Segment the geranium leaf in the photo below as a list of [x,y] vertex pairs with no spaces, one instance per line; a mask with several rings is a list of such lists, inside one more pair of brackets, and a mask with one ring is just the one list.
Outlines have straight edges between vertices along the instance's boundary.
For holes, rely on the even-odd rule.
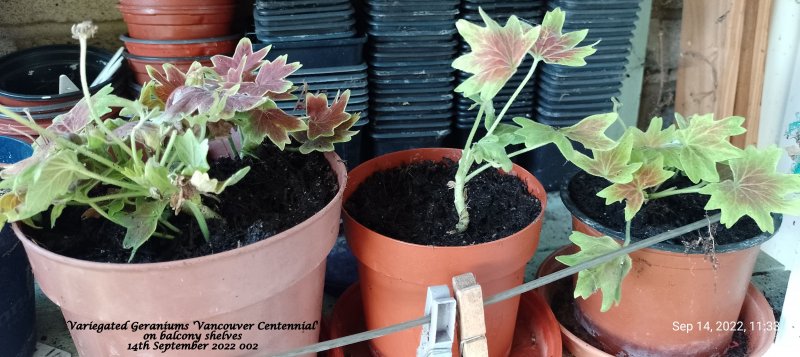
[[606,205],[624,200],[626,204],[625,211],[625,220],[630,221],[641,208],[646,198],[646,189],[658,186],[674,175],[673,171],[664,170],[664,161],[662,157],[659,157],[654,160],[646,162],[634,173],[632,181],[627,183],[616,183],[597,193],[597,196],[606,198]]
[[800,192],[800,175],[794,174],[785,174],[776,172],[778,162],[783,154],[783,150],[773,146],[765,149],[757,149],[751,146],[745,149],[742,156],[728,161],[732,172],[732,178],[718,183],[711,183],[701,189],[701,193],[711,195],[705,210],[720,209],[721,213],[721,222],[729,227],[736,223],[743,216],[748,216],[754,219],[762,231],[773,232],[774,228],[773,220],[770,213],[782,213],[796,215],[800,215],[800,200],[796,199]]
[[170,171],[165,167],[160,165],[156,159],[151,158],[146,161],[143,177],[144,181],[139,183],[150,190],[150,195],[154,198],[168,198],[179,190],[172,182],[170,179]]
[[330,136],[334,135],[334,131],[337,127],[351,119],[351,114],[344,112],[351,92],[347,90],[336,97],[329,108],[326,94],[322,93],[318,95],[307,94],[305,102],[308,119],[308,130],[307,134],[309,139],[313,140],[323,136]]
[[162,103],[166,103],[168,99],[175,90],[185,85],[186,83],[186,73],[183,72],[171,63],[164,63],[162,67],[165,73],[163,74],[151,66],[147,66],[147,71],[152,80],[156,82],[153,88],[153,93]]
[[244,138],[243,147],[249,149],[256,147],[267,137],[279,148],[283,150],[286,144],[292,143],[288,133],[307,130],[307,124],[300,118],[287,114],[276,106],[274,102],[269,101],[258,108],[247,113],[248,117],[241,125]]
[[557,146],[564,157],[568,160],[572,160],[575,153],[574,149],[569,141],[563,133],[550,126],[536,122],[527,118],[521,117],[516,117],[512,120],[521,126],[515,133],[522,138],[526,148],[537,148],[548,144],[553,143]]
[[605,132],[618,118],[618,113],[610,112],[612,113],[598,114],[587,117],[575,124],[558,130],[568,138],[583,144],[587,149],[598,150],[609,150],[615,146],[615,142],[606,136]]
[[695,115],[685,120],[686,125],[675,132],[681,144],[680,157],[681,166],[686,175],[695,183],[701,181],[718,182],[720,178],[716,168],[716,163],[741,156],[741,150],[730,143],[730,137],[744,133],[746,130],[741,126],[744,121],[743,117],[733,116],[718,120],[714,119],[712,114]]
[[646,162],[662,156],[665,166],[682,169],[680,161],[680,145],[675,134],[676,130],[675,126],[671,124],[668,128],[663,128],[663,119],[660,117],[653,117],[646,132],[634,127],[630,129],[633,140],[632,160],[637,161]]
[[493,99],[517,70],[528,50],[536,41],[539,33],[538,29],[524,24],[515,16],[511,16],[503,27],[488,16],[483,10],[478,9],[487,27],[482,27],[462,19],[457,22],[456,26],[460,34],[469,45],[472,51],[456,59],[451,66],[455,68],[473,75],[454,89],[469,98],[479,95],[482,101]]
[[273,61],[266,61],[264,65],[260,68],[257,76],[254,82],[243,83],[240,89],[240,93],[245,93],[252,96],[256,96],[260,97],[266,94],[272,94],[270,96],[281,95],[290,91],[293,85],[292,82],[285,79],[290,75],[302,67],[299,62],[287,64],[287,55],[281,55]]
[[565,19],[565,14],[559,7],[552,11],[548,11],[545,15],[542,23],[540,33],[534,45],[530,47],[530,53],[536,58],[550,64],[557,64],[567,66],[582,66],[586,64],[585,57],[595,54],[596,50],[593,46],[597,43],[588,46],[576,47],[588,35],[588,30],[583,30],[562,34],[562,30]]
[[613,149],[603,151],[593,150],[593,159],[576,151],[571,161],[577,166],[591,175],[597,176],[605,178],[614,183],[627,183],[632,181],[633,175],[642,165],[642,163],[631,163],[630,160],[633,140],[631,135],[626,134]]
[[220,107],[221,98],[218,92],[207,88],[188,86],[177,88],[166,101],[165,114],[169,117],[178,117],[181,115],[191,115],[196,112],[200,112],[212,115],[211,109],[215,107]]
[[240,68],[242,76],[240,81],[252,82],[256,76],[252,73],[263,63],[262,61],[266,56],[271,48],[271,46],[267,46],[257,52],[253,52],[252,43],[249,38],[245,37],[239,41],[232,57],[221,55],[216,55],[211,58],[215,71],[221,76],[227,76],[232,69],[235,71]]
[[500,137],[502,141],[508,142],[509,145],[515,145],[524,144],[525,138],[517,133],[520,127],[513,125],[501,123],[498,124],[493,133],[499,137]]
[[73,184],[79,179],[85,177],[80,173],[84,166],[79,162],[76,152],[69,150],[63,150],[43,160],[37,165],[27,189],[19,215],[15,216],[14,221],[29,218],[45,210],[52,204],[54,200],[69,192]]
[[333,135],[327,136],[320,136],[315,139],[310,139],[307,131],[301,131],[293,132],[292,135],[298,142],[302,143],[299,149],[301,153],[306,154],[314,151],[323,152],[329,152],[334,150],[334,144],[339,143],[347,142],[351,140],[352,136],[356,135],[359,131],[351,131],[350,128],[360,119],[360,113],[351,114],[349,119],[335,128]]
[[[89,109],[85,99],[81,99],[69,112],[56,116],[48,130],[61,134],[70,133],[78,133],[92,120]],[[110,102],[104,99],[106,97],[117,97],[111,95],[113,89],[109,84],[93,95],[92,97],[95,113],[99,118],[112,111],[107,104]]]
[[113,216],[114,221],[127,228],[123,243],[123,249],[132,249],[129,262],[132,260],[136,252],[153,234],[156,230],[159,219],[163,213],[168,203],[166,200],[138,200],[134,212],[120,212]]
[[[618,305],[621,300],[621,290],[622,282],[632,267],[632,260],[628,255],[624,255],[592,268],[586,269],[579,272],[574,293],[575,298],[580,297],[587,299],[599,289],[602,293],[602,299],[601,312],[608,311],[613,305]],[[597,257],[615,252],[621,248],[617,242],[608,236],[594,237],[578,232],[573,232],[569,239],[581,248],[580,252],[571,255],[555,257],[558,261],[568,266],[573,266],[588,261]]]
[[207,139],[199,140],[195,135],[192,130],[188,130],[183,134],[177,136],[174,145],[175,152],[181,162],[189,166],[183,171],[186,173],[192,173],[195,171],[207,172],[210,168],[207,159],[209,147]]
[[507,153],[505,148],[509,143],[509,136],[501,137],[493,134],[485,136],[475,143],[472,149],[473,155],[477,164],[480,164],[485,161],[489,163],[492,167],[499,168],[507,172],[511,171],[513,164]]

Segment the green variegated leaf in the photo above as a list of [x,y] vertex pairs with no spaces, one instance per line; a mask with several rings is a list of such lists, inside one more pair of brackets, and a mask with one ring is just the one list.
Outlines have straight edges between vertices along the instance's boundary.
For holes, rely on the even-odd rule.
[[199,140],[194,134],[193,131],[189,130],[183,134],[177,136],[174,146],[176,154],[182,163],[186,164],[188,167],[184,169],[184,173],[189,174],[199,170],[200,171],[205,172],[210,169],[207,158],[209,148],[208,139]]
[[598,114],[587,117],[575,124],[558,130],[568,138],[583,144],[587,149],[596,150],[609,150],[615,146],[615,142],[605,135],[606,130],[618,119],[618,114],[614,112],[609,113]]
[[504,139],[493,134],[484,137],[476,143],[474,145],[472,149],[473,156],[477,164],[481,164],[485,161],[495,168],[500,168],[507,172],[511,171],[513,164],[504,148],[510,143]]
[[527,148],[536,148],[554,142],[558,136],[564,136],[552,127],[547,125],[538,123],[530,119],[522,117],[516,117],[512,120],[521,127],[515,132],[524,139],[524,143]]
[[78,180],[85,177],[82,173],[83,167],[77,158],[77,154],[73,151],[63,150],[44,160],[38,165],[33,173],[32,179],[27,186],[27,191],[20,210],[18,211],[18,215],[8,216],[15,221],[22,220],[33,216],[47,209],[56,199],[70,191],[70,187]]
[[557,64],[567,66],[582,66],[586,64],[585,57],[595,54],[596,50],[593,46],[597,43],[586,46],[576,47],[588,35],[588,30],[583,30],[562,34],[562,30],[565,19],[565,14],[559,7],[551,11],[547,12],[544,17],[541,27],[540,33],[534,45],[529,50],[534,57],[549,64]]
[[540,29],[525,25],[515,16],[511,16],[505,25],[501,27],[498,23],[491,19],[483,10],[478,9],[487,27],[482,27],[462,19],[457,21],[456,26],[460,34],[469,45],[472,51],[456,59],[451,66],[455,68],[473,75],[459,85],[455,90],[469,98],[479,94],[482,102],[490,100],[496,96],[506,83],[517,70],[528,50],[535,43]]
[[613,184],[598,193],[597,196],[606,198],[606,205],[624,200],[626,204],[625,211],[625,220],[630,221],[641,208],[646,198],[646,189],[658,186],[674,175],[674,172],[663,169],[663,158],[659,157],[652,161],[646,162],[634,173],[632,182],[622,184],[618,183]]
[[663,129],[663,120],[660,116],[652,118],[646,133],[634,127],[630,129],[634,139],[632,155],[632,160],[636,161],[645,162],[662,157],[666,166],[681,169],[680,156],[680,144],[675,135],[676,127],[673,125]]
[[516,145],[523,144],[525,139],[520,135],[516,132],[521,128],[513,125],[500,123],[494,130],[493,134],[501,138],[501,140],[509,143],[509,145]]
[[165,167],[160,165],[154,158],[149,158],[145,165],[144,174],[142,177],[143,181],[138,183],[147,188],[150,192],[151,197],[159,199],[163,198],[167,198],[178,192],[179,190],[172,182],[169,177],[171,172]]
[[704,115],[696,115],[684,120],[684,126],[676,131],[676,135],[681,144],[680,157],[681,167],[688,177],[695,183],[702,181],[713,182],[719,182],[719,176],[716,169],[716,163],[735,158],[741,156],[741,150],[730,143],[730,137],[744,133],[746,130],[741,126],[744,121],[743,117],[733,116],[718,120],[714,120],[713,113]]
[[605,178],[614,183],[630,183],[633,179],[633,175],[643,164],[639,162],[630,162],[633,139],[631,135],[626,134],[613,149],[603,151],[593,150],[593,159],[576,151],[571,161],[577,166],[589,174]]
[[497,118],[495,108],[492,100],[487,100],[481,104],[484,111],[484,125],[485,129],[489,130],[492,126]]
[[[579,272],[574,293],[575,298],[580,297],[587,299],[599,289],[602,293],[602,302],[601,311],[606,312],[614,305],[618,305],[621,300],[621,290],[622,282],[632,267],[632,260],[627,254],[590,269],[583,270]],[[558,261],[568,266],[573,266],[607,254],[613,253],[621,248],[619,244],[608,236],[594,237],[578,232],[573,232],[569,239],[581,248],[580,252],[571,255],[555,257]]]
[[742,216],[748,216],[754,219],[761,230],[768,232],[774,232],[774,224],[770,213],[780,213],[796,215],[800,215],[800,175],[794,174],[785,174],[776,172],[778,162],[784,151],[774,146],[766,149],[757,149],[751,146],[745,149],[742,156],[729,161],[733,177],[718,183],[711,183],[701,189],[700,193],[711,195],[705,210],[720,209],[721,213],[721,218],[720,222],[729,227],[736,223]]
[[157,228],[158,220],[163,213],[169,201],[163,200],[154,201],[146,200],[137,201],[134,212],[121,212],[114,216],[114,220],[126,228],[126,234],[123,241],[123,249],[132,249],[129,261],[132,260],[136,252],[153,234]]

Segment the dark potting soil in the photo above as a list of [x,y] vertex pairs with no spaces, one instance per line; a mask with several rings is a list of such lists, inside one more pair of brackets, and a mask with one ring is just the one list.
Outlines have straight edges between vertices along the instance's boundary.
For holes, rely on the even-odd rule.
[[453,190],[448,187],[448,182],[453,181],[457,170],[457,164],[449,159],[439,162],[419,162],[375,173],[364,181],[344,205],[350,215],[366,227],[379,233],[405,242],[422,245],[445,246],[465,246],[494,241],[508,236],[519,231],[534,221],[541,211],[541,202],[529,193],[526,184],[516,176],[503,174],[496,170],[486,170],[468,182],[466,186],[470,223],[467,230],[462,233],[452,233],[458,220],[454,203]]
[[[575,300],[572,296],[572,279],[562,279],[552,283],[550,289],[555,289],[551,301],[551,308],[559,323],[581,340],[600,350],[604,349],[601,343],[580,325],[576,317]],[[735,331],[731,342],[723,356],[726,357],[744,357],[748,356],[748,337],[744,331]],[[636,357],[621,353],[616,355],[620,357]]]
[[[173,239],[152,237],[137,251],[133,263],[146,263],[178,260],[214,254],[261,241],[294,226],[315,214],[330,202],[338,190],[338,183],[335,174],[322,154],[316,153],[305,155],[294,152],[282,152],[272,147],[265,147],[254,157],[247,157],[242,160],[224,158],[212,163],[209,175],[213,178],[226,178],[245,166],[250,166],[251,170],[240,182],[227,188],[217,199],[204,198],[204,202],[224,219],[208,220],[210,239],[206,243],[195,221],[190,215],[182,214],[169,220],[183,232]],[[68,208],[58,220],[55,229],[29,230],[29,236],[47,249],[59,254],[79,259],[99,262],[124,263],[128,261],[131,251],[121,248],[126,229],[107,220],[91,218],[80,219],[85,208]]]
[[[718,210],[708,211],[704,209],[709,196],[697,194],[682,194],[647,201],[632,221],[631,230],[632,240],[641,240],[697,221],[716,214]],[[624,232],[624,203],[605,204],[605,199],[597,196],[597,193],[612,184],[605,179],[580,172],[570,183],[568,187],[571,199],[578,208],[590,218],[618,232]],[[748,217],[744,217],[729,229],[719,224],[712,224],[712,232],[716,245],[726,245],[755,237],[762,233],[755,222]],[[666,242],[683,247],[687,244],[697,243],[698,239],[709,235],[709,229],[707,227],[686,234]],[[691,182],[685,177],[678,177],[670,180],[661,185],[662,188],[674,187],[681,188],[690,186]],[[686,251],[703,251],[697,247]]]

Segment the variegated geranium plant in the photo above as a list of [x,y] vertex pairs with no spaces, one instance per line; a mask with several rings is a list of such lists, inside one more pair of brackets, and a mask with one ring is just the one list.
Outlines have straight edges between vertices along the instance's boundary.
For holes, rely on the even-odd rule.
[[[712,114],[683,117],[676,114],[675,124],[664,128],[662,118],[653,118],[646,132],[634,127],[626,127],[619,117],[616,104],[613,112],[588,116],[570,127],[556,128],[524,118],[513,118],[515,125],[500,123],[509,103],[495,116],[492,99],[515,72],[525,56],[533,56],[533,66],[511,100],[518,94],[540,62],[565,65],[584,65],[585,57],[594,53],[592,46],[576,47],[587,35],[586,30],[561,34],[565,15],[560,9],[545,14],[543,25],[534,27],[512,16],[503,28],[481,12],[487,27],[482,27],[463,21],[458,23],[459,31],[474,51],[456,60],[453,66],[475,75],[456,89],[479,105],[479,114],[463,153],[455,183],[455,200],[460,219],[458,229],[464,229],[469,222],[464,183],[488,167],[498,167],[508,171],[513,166],[509,158],[548,144],[555,144],[565,158],[589,174],[607,179],[612,184],[598,193],[608,203],[625,201],[625,241],[620,243],[609,237],[591,237],[575,231],[569,238],[582,249],[576,254],[556,258],[563,263],[572,266],[629,245],[631,221],[646,201],[681,194],[700,194],[709,196],[705,210],[721,210],[721,224],[730,227],[745,215],[751,217],[762,231],[774,231],[773,213],[800,214],[800,175],[778,173],[777,162],[785,152],[777,147],[739,149],[730,143],[730,137],[744,133],[744,118],[735,116],[716,120]],[[599,290],[603,292],[602,310],[606,311],[621,300],[621,283],[632,267],[631,257],[624,255],[611,261],[579,273],[574,296],[587,298]],[[626,129],[619,140],[611,140],[604,132],[617,121]],[[686,176],[694,185],[677,189],[667,180],[680,175]],[[488,134],[473,144],[474,136],[481,122],[486,126]],[[573,149],[574,141],[593,151],[591,157]],[[524,144],[525,148],[508,154],[506,147],[513,144]],[[475,162],[486,164],[470,172],[471,167]]]
[[[185,72],[170,64],[163,65],[163,72],[148,67],[152,80],[145,84],[137,101],[114,96],[109,86],[90,96],[85,70],[86,42],[97,29],[89,21],[73,27],[73,35],[81,44],[81,82],[84,98],[70,111],[54,119],[51,127],[45,128],[2,107],[1,112],[38,133],[32,156],[2,171],[0,187],[7,191],[0,198],[0,221],[22,221],[34,226],[45,224],[53,226],[66,206],[85,206],[84,217],[100,216],[127,229],[122,246],[131,250],[131,260],[137,249],[152,237],[172,238],[181,231],[169,221],[175,214],[193,215],[204,237],[209,237],[206,220],[220,217],[203,203],[203,197],[217,195],[243,178],[250,168],[244,167],[230,177],[210,178],[209,149],[211,141],[222,143],[235,159],[251,153],[267,139],[281,150],[290,148],[305,153],[316,151],[332,151],[334,143],[347,141],[356,133],[349,130],[359,117],[344,112],[349,96],[348,90],[335,98],[330,108],[325,94],[307,94],[304,103],[308,115],[301,117],[289,115],[277,107],[275,100],[293,98],[292,92],[297,88],[285,78],[300,68],[300,63],[288,63],[285,55],[270,61],[264,60],[270,47],[254,52],[250,41],[245,38],[240,41],[233,56],[213,56],[213,66],[206,67],[196,62]],[[42,222],[42,214],[49,211],[49,222]]]

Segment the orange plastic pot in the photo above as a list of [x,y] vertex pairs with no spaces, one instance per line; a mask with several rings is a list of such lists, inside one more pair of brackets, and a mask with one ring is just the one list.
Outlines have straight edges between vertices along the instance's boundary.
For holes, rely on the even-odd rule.
[[[517,233],[492,242],[462,247],[439,247],[410,244],[382,235],[363,226],[345,211],[344,216],[346,237],[359,263],[359,274],[367,329],[371,330],[414,319],[423,316],[427,287],[434,285],[451,285],[451,277],[468,272],[474,273],[483,290],[484,296],[490,296],[521,284],[524,278],[525,266],[535,252],[539,239],[543,218],[541,214],[529,225]],[[430,160],[437,161],[447,158],[458,161],[462,150],[439,148],[400,151],[381,156],[361,164],[350,172],[350,184],[345,191],[344,200],[348,199],[365,180],[374,173],[414,162]],[[519,302],[519,297],[486,307],[485,311],[488,342],[491,356],[507,356],[510,352]],[[415,354],[420,338],[421,328],[415,328],[371,340],[371,346],[380,356],[411,356]],[[517,176],[527,184],[529,191],[541,201],[543,213],[546,206],[546,192],[535,177],[520,167],[515,165],[510,174]]]
[[210,38],[190,40],[140,40],[123,35],[119,37],[125,44],[127,51],[131,54],[136,56],[151,57],[187,57],[210,56],[221,54],[227,55],[233,53],[241,35],[235,35],[217,38]]
[[[262,356],[315,343],[318,339],[321,314],[325,260],[336,239],[339,227],[342,197],[346,181],[346,168],[333,152],[325,155],[338,178],[339,190],[334,199],[315,215],[288,230],[259,242],[232,250],[207,256],[171,262],[144,264],[113,264],[92,262],[74,259],[55,254],[37,245],[16,223],[13,229],[24,245],[36,279],[44,293],[61,308],[66,320],[83,323],[128,323],[127,330],[111,329],[98,333],[93,330],[71,329],[70,333],[81,356],[125,356],[162,355],[159,351],[130,351],[127,344],[144,341],[144,333],[155,333],[163,343],[188,341],[161,339],[160,331],[207,334],[212,331],[199,329],[194,321],[229,324],[253,323],[252,330],[230,329],[228,333],[241,333],[241,341],[230,338],[214,341],[205,337],[201,343],[234,343],[236,350],[212,350],[211,344],[204,350],[170,350],[168,356]],[[133,332],[133,322],[185,324],[185,328],[170,328]],[[306,330],[263,329],[258,327],[261,322],[269,324],[282,323],[308,323],[310,328]]]
[[178,57],[174,58],[164,57],[143,57],[131,55],[126,53],[125,56],[128,62],[130,68],[134,75],[135,82],[142,86],[151,79],[147,71],[147,65],[151,66],[162,72],[163,72],[162,64],[166,63],[171,63],[184,72],[190,68],[193,62],[197,61],[206,66],[210,66],[212,63],[209,56],[191,57]]
[[219,5],[204,5],[182,6],[135,6],[119,4],[118,8],[127,26],[130,37],[139,39],[162,40],[179,40],[220,37],[229,35],[235,32],[234,26],[237,15],[237,4]]
[[[769,349],[773,345],[776,333],[775,329],[771,328],[775,326],[775,321],[772,309],[765,297],[756,287],[750,284],[747,291],[743,305],[738,317],[747,329],[746,333],[748,346],[747,350],[748,356],[764,356]],[[562,325],[560,325],[564,347],[575,357],[612,357],[612,355],[597,348],[578,337]],[[571,244],[557,250],[544,260],[537,271],[537,278],[545,276],[566,268],[563,264],[555,260],[557,256],[572,254],[580,250],[577,246]],[[547,303],[551,306],[559,289],[569,289],[573,286],[568,282],[562,280],[546,285],[537,289]]]
[[[585,300],[579,298],[576,302],[578,319],[582,326],[599,340],[610,354],[624,353],[629,355],[666,356],[714,356],[723,352],[731,342],[733,331],[729,326],[736,323],[743,305],[756,259],[759,253],[759,245],[772,236],[765,233],[738,243],[716,247],[716,254],[719,264],[716,270],[703,254],[685,253],[683,248],[662,243],[631,253],[633,266],[622,285],[622,299],[619,305],[604,313],[600,312],[601,294],[595,294]],[[573,215],[573,230],[593,236],[609,235],[622,243],[624,239],[621,234],[605,227],[588,217],[577,209],[565,189],[561,191],[561,199]],[[776,219],[776,230],[781,222]]]
[[223,5],[235,4],[238,0],[120,0],[120,5],[137,6],[159,7],[192,6]]

